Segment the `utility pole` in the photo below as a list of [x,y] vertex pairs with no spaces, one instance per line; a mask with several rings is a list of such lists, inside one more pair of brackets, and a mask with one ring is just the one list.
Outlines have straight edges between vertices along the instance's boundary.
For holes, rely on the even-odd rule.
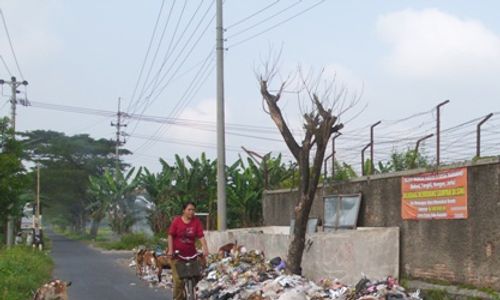
[[227,229],[226,212],[226,188],[225,165],[225,123],[224,100],[224,62],[223,13],[223,0],[217,0],[216,7],[216,41],[217,63],[217,135],[217,228],[219,231],[223,231]]
[[445,101],[437,105],[436,110],[437,110],[437,114],[436,137],[436,162],[438,168],[440,164],[440,125],[441,121],[440,116],[440,108],[444,105],[450,102],[450,100],[445,100]]
[[41,229],[40,210],[40,166],[41,165],[37,164],[37,181],[36,200],[36,223],[38,224],[38,228]]
[[[25,80],[21,82],[16,80],[16,77],[12,76],[10,81],[6,81],[0,78],[0,85],[6,84],[10,85],[11,89],[11,100],[10,98],[11,105],[11,126],[13,133],[13,139],[15,139],[16,118],[16,114],[17,94],[18,93],[17,88],[22,85],[26,86],[29,83]],[[14,220],[13,216],[9,215],[7,223],[7,246],[9,247],[13,245],[14,241]],[[11,206],[8,208],[10,209],[13,207]]]
[[119,96],[118,101],[117,122],[115,123],[111,122],[111,126],[116,128],[115,160],[116,160],[115,171],[115,175],[117,175],[120,169],[120,152],[119,154],[120,147],[126,143],[126,140],[121,140],[121,138],[124,133],[123,131],[122,133],[122,128],[127,127],[127,126],[128,125],[123,123],[123,118],[121,117],[125,114],[121,111],[121,99]]

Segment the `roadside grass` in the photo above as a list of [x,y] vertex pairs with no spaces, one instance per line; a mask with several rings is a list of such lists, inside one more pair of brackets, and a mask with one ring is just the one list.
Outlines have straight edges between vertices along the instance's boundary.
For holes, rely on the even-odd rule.
[[452,298],[448,295],[446,291],[438,289],[434,289],[430,290],[426,290],[424,293],[424,299],[433,300],[451,300]]
[[100,242],[109,241],[113,239],[113,234],[111,230],[107,228],[104,227],[99,229],[98,236],[94,239],[92,238],[89,233],[85,232],[86,233],[79,233],[69,229],[64,230],[57,226],[53,227],[54,232],[55,232],[64,236],[70,239],[91,242]]
[[44,251],[37,251],[32,248],[24,246],[16,246],[9,249],[4,248],[0,248],[0,298],[7,300],[22,300],[31,299],[35,291],[43,284],[50,280],[53,267],[53,262],[50,256]]
[[[488,287],[478,287],[473,285],[461,283],[452,283],[444,280],[430,279],[420,279],[416,278],[416,281],[417,280],[436,285],[442,288],[437,287],[433,289],[427,289],[422,291],[424,295],[424,299],[444,299],[442,300],[451,299],[455,299],[443,288],[448,287],[456,287],[460,289],[466,290],[477,291],[485,293],[489,295],[492,299],[496,300],[500,300],[500,292]],[[400,279],[400,283],[406,290],[410,290],[410,281],[415,278],[410,278],[404,276]],[[471,297],[467,297],[467,300],[477,300],[483,298]]]
[[131,250],[140,246],[144,246],[150,249],[154,249],[159,246],[162,250],[166,248],[166,240],[158,236],[150,237],[142,233],[129,233],[121,236],[119,240],[115,241],[106,241],[96,242],[94,246],[108,250]]
[[117,238],[109,228],[104,227],[100,228],[96,239],[92,239],[88,233],[83,234],[74,232],[70,230],[62,230],[59,228],[55,227],[54,231],[65,236],[70,239],[82,241],[95,247],[107,250],[131,250],[140,246],[144,246],[150,249],[155,249],[158,247],[165,249],[167,245],[166,240],[164,235],[151,237],[141,233],[131,233],[125,234]]

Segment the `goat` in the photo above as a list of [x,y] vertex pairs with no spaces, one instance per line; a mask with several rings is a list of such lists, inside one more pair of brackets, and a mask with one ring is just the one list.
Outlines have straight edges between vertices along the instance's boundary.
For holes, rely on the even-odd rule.
[[33,300],[68,300],[67,289],[72,283],[71,282],[66,282],[59,280],[53,280],[43,285],[43,286],[38,289],[34,296]]
[[142,276],[143,274],[144,260],[144,256],[147,250],[145,249],[140,249],[136,252],[135,256],[136,268],[136,275]]

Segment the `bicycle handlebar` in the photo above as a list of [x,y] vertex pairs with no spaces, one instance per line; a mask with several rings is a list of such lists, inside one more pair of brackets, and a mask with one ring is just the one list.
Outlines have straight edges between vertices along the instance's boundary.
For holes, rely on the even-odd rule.
[[199,252],[198,251],[195,255],[188,257],[181,256],[179,253],[179,251],[175,251],[173,255],[174,257],[178,257],[183,260],[188,261],[193,260],[199,257],[203,256],[203,253]]

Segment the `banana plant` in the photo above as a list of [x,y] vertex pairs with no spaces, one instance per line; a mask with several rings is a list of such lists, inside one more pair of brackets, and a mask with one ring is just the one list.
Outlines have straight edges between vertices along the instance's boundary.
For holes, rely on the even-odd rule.
[[89,186],[88,193],[92,196],[92,200],[87,209],[92,219],[92,223],[90,235],[94,238],[97,236],[99,225],[102,220],[106,215],[109,217],[111,226],[113,231],[118,234],[128,233],[135,220],[133,211],[132,203],[135,199],[133,193],[139,184],[139,180],[142,169],[135,172],[135,168],[131,168],[125,175],[120,171],[112,173],[107,169],[102,176],[89,176]]

